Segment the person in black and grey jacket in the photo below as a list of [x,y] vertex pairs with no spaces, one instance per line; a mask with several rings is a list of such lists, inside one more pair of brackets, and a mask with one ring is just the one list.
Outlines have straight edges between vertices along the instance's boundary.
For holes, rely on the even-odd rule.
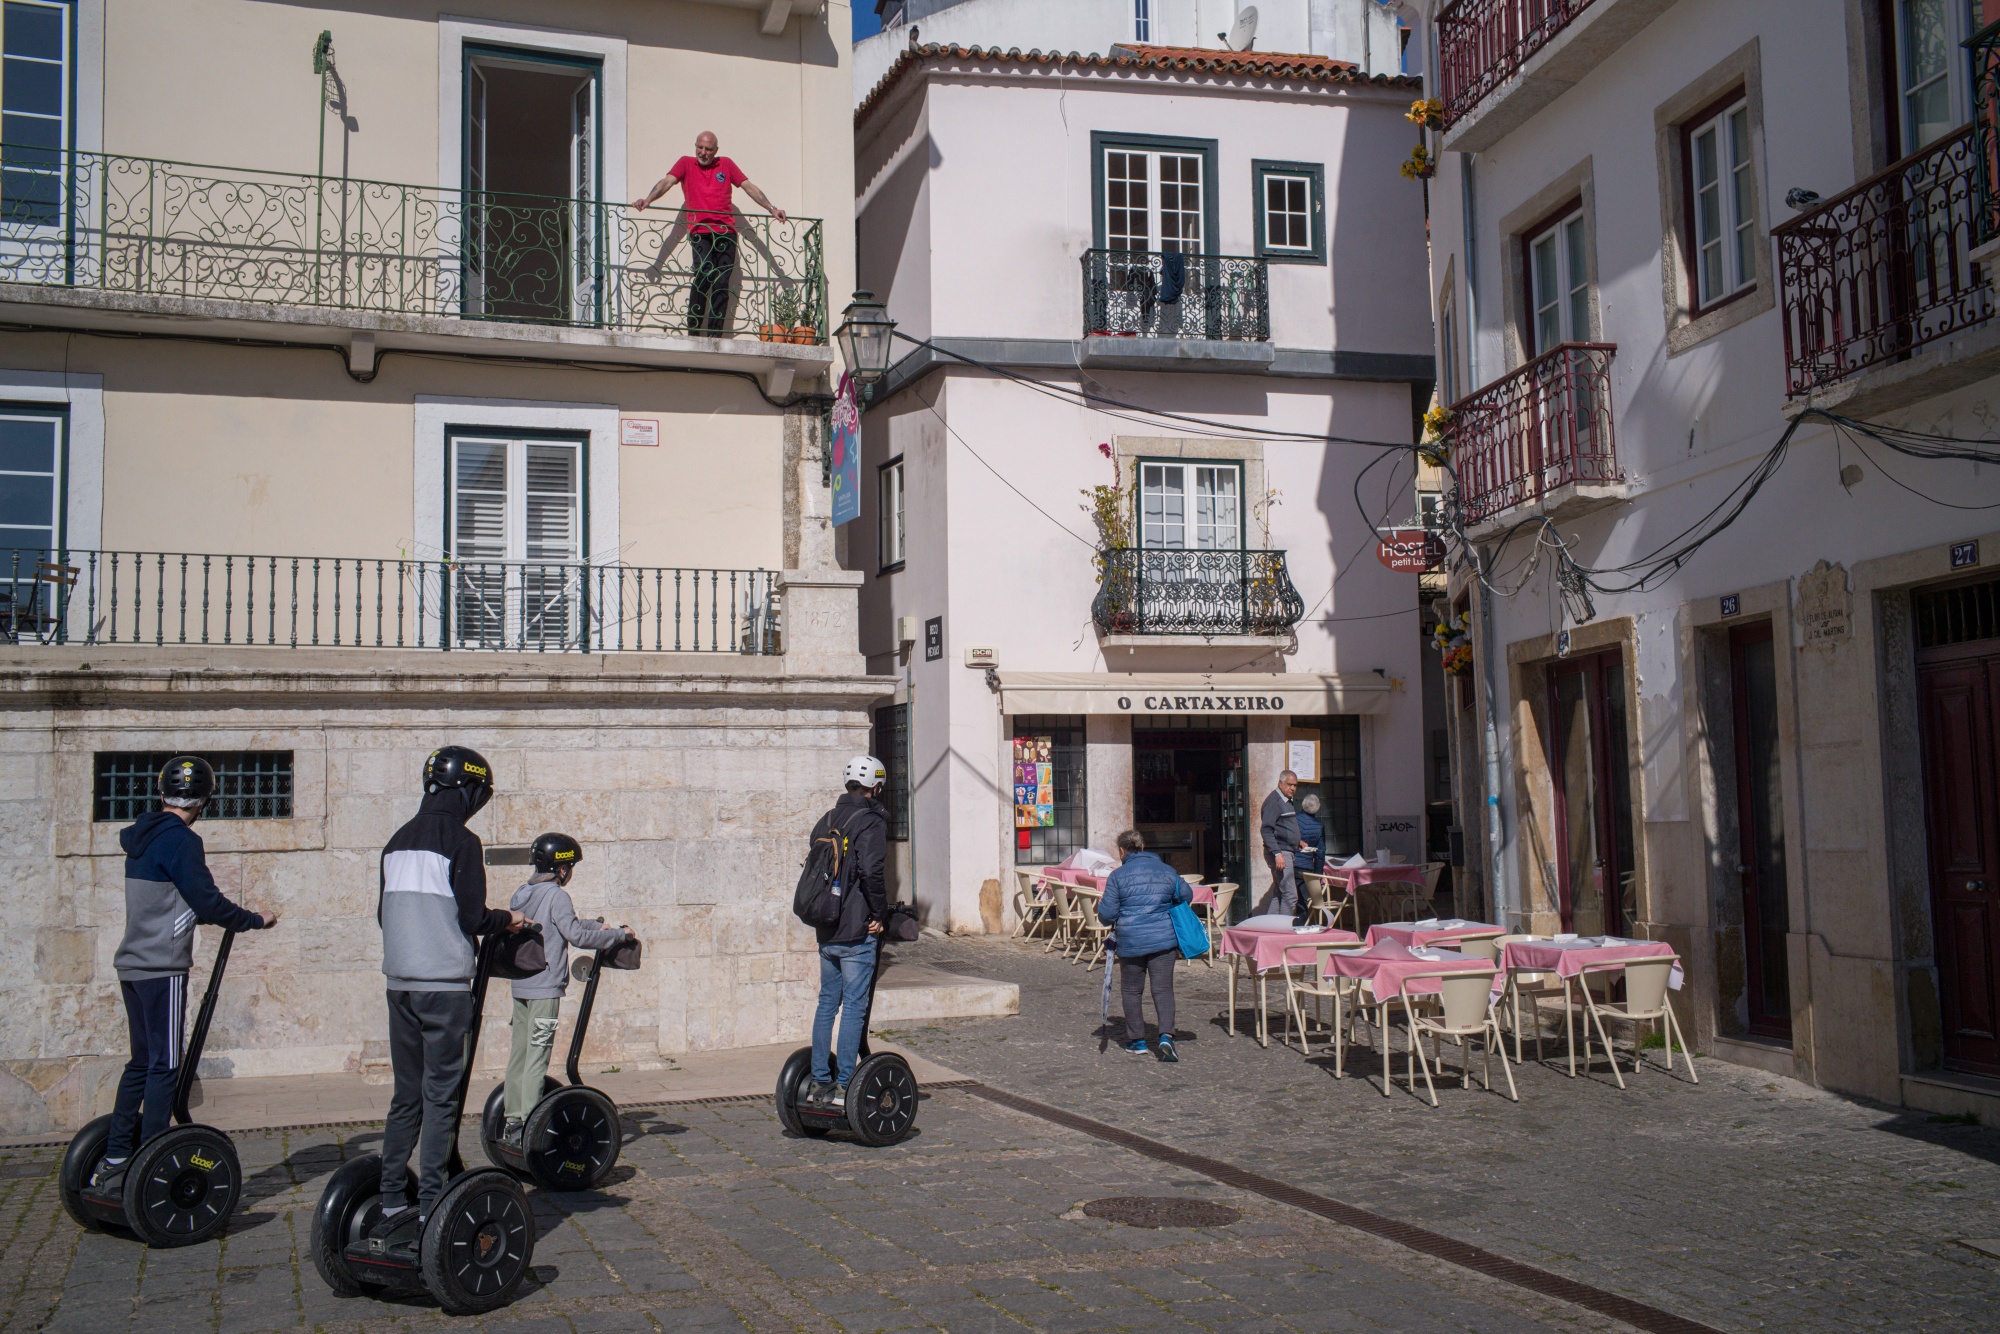
[[394,1089],[383,1136],[381,1190],[384,1200],[403,1199],[412,1149],[419,1153],[418,1206],[387,1206],[368,1235],[396,1244],[415,1244],[423,1217],[444,1189],[446,1168],[458,1133],[455,1098],[466,1060],[465,1043],[475,1016],[471,988],[477,961],[476,938],[498,931],[519,931],[528,921],[522,913],[488,907],[482,842],[465,824],[493,794],[491,768],[480,754],[464,747],[444,746],[425,761],[421,810],[389,840],[382,855],[378,918],[384,945],[382,970],[387,980],[388,1030]]
[[109,1199],[121,1195],[123,1174],[136,1147],[167,1128],[183,1053],[186,990],[197,922],[236,931],[267,929],[278,924],[278,911],[255,912],[237,905],[221,893],[206,865],[204,842],[191,828],[217,790],[213,769],[197,756],[171,758],[157,779],[163,810],[149,812],[119,834],[125,853],[126,926],[113,962],[128,1020],[131,1054],[120,1081],[105,1156],[93,1178],[93,1190]]
[[633,938],[629,927],[613,928],[578,918],[566,886],[583,857],[579,842],[566,834],[551,832],[539,836],[530,849],[534,875],[513,896],[510,906],[541,926],[548,962],[540,974],[512,982],[511,1047],[505,1078],[505,1121],[502,1136],[512,1145],[521,1146],[526,1118],[540,1099],[554,1044],[560,1005],[568,984],[568,945],[595,953]]
[[[845,834],[848,845],[841,876],[846,888],[839,920],[834,925],[816,927],[820,962],[820,994],[812,1032],[812,1067],[807,1099],[827,1106],[845,1107],[846,1087],[856,1068],[878,957],[878,940],[888,915],[885,879],[887,809],[878,801],[887,780],[883,762],[874,756],[856,756],[844,767],[845,792],[816,825],[810,838],[815,843],[837,829]],[[839,1019],[838,1051],[834,1050],[835,1017]]]

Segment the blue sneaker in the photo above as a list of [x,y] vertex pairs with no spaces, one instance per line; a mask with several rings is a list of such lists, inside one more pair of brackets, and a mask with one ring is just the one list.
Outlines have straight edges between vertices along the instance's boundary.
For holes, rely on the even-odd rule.
[[1147,1040],[1139,1039],[1128,1042],[1124,1045],[1123,1050],[1130,1054],[1139,1055],[1147,1054],[1149,1050]]
[[1164,1063],[1174,1063],[1178,1061],[1176,1045],[1171,1035],[1162,1034],[1157,1041],[1157,1059]]

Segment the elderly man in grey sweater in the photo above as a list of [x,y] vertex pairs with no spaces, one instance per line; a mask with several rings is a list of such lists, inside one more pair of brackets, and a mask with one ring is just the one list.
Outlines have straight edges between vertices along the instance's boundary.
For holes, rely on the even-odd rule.
[[1298,903],[1298,890],[1295,875],[1298,854],[1309,846],[1302,841],[1292,798],[1299,784],[1294,771],[1284,770],[1279,776],[1275,790],[1267,796],[1261,807],[1260,826],[1261,842],[1267,866],[1272,872],[1271,886],[1256,908],[1259,915],[1274,912],[1295,915]]

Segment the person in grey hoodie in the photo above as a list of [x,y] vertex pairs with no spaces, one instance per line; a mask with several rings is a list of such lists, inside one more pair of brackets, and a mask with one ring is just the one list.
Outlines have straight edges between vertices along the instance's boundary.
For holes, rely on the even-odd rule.
[[135,1148],[167,1128],[181,1064],[186,992],[197,922],[236,931],[267,929],[279,922],[278,911],[255,912],[235,904],[220,892],[206,865],[203,840],[191,828],[217,790],[213,769],[197,756],[171,758],[157,779],[163,810],[148,812],[119,834],[125,854],[126,926],[113,962],[127,1015],[131,1052],[119,1084],[105,1156],[93,1176],[93,1189],[109,1199],[121,1195],[123,1175]]
[[514,1146],[521,1146],[526,1118],[540,1099],[555,1040],[560,1003],[568,984],[568,945],[595,953],[633,938],[629,927],[612,928],[578,919],[566,887],[583,855],[579,842],[565,833],[545,833],[532,844],[531,859],[536,874],[514,894],[509,907],[541,926],[548,963],[538,975],[512,982],[511,1049],[505,1080],[505,1141]]

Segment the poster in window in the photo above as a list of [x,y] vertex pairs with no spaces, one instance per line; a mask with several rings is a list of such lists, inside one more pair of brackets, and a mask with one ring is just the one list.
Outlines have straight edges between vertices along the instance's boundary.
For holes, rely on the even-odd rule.
[[1014,800],[1017,805],[1033,805],[1037,803],[1039,790],[1035,784],[1016,784],[1014,790]]
[[1014,783],[1020,785],[1035,784],[1039,782],[1037,767],[1033,761],[1027,760],[1016,760]]
[[1016,828],[1025,830],[1037,827],[1037,807],[1032,804],[1016,804]]
[[1036,827],[1045,828],[1054,828],[1054,822],[1053,805],[1039,804],[1034,808],[1036,819]]

